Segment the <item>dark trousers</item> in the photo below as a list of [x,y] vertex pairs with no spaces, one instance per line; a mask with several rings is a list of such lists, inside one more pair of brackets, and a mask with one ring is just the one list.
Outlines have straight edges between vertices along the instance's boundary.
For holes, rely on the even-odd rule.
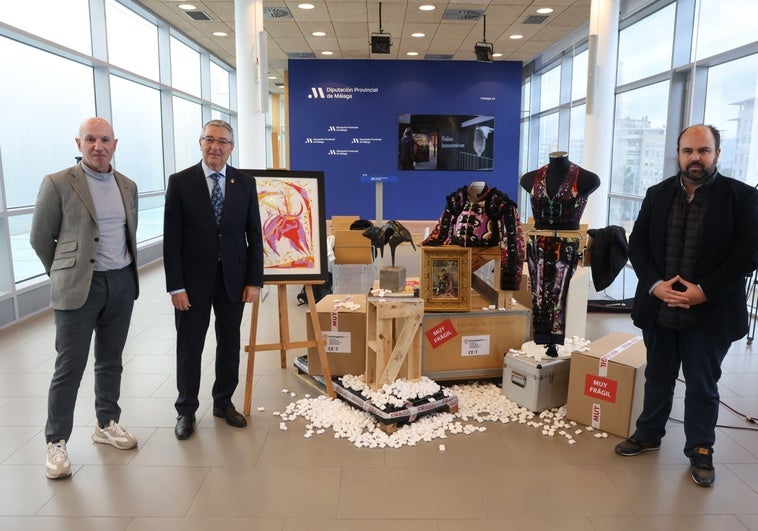
[[665,426],[672,408],[674,389],[680,366],[686,383],[685,399],[684,428],[686,440],[684,450],[685,455],[690,456],[694,447],[712,448],[715,442],[715,427],[718,419],[719,403],[718,382],[721,376],[721,364],[731,344],[716,344],[699,328],[680,330],[658,327],[648,330],[643,330],[643,337],[647,350],[646,378],[643,411],[637,420],[635,438],[644,441],[657,442],[665,435]]
[[244,306],[241,292],[236,300],[230,300],[225,289],[221,264],[219,263],[214,288],[206,300],[196,300],[191,292],[187,292],[192,306],[186,311],[175,310],[175,322],[177,333],[177,381],[178,397],[174,405],[179,415],[194,415],[199,406],[199,391],[201,376],[201,361],[204,344],[210,321],[211,308],[215,316],[216,353],[215,370],[215,380],[212,391],[214,406],[225,408],[232,404],[231,398],[238,384],[239,378],[240,346],[240,329]]
[[75,310],[55,310],[56,335],[55,344],[57,354],[54,373],[48,393],[48,416],[45,429],[46,442],[68,441],[72,430],[75,404],[82,376],[86,366],[93,333],[95,334],[95,347],[94,382],[96,416],[99,424],[107,425],[110,420],[119,421],[121,410],[118,404],[122,371],[122,355],[130,323],[137,286],[130,266],[120,270],[94,273],[85,305]]

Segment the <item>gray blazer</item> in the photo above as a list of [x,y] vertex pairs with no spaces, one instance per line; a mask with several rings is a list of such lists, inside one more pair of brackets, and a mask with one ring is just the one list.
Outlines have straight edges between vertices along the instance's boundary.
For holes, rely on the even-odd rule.
[[[88,297],[98,243],[99,233],[96,212],[85,174],[80,164],[59,172],[45,176],[40,186],[32,221],[30,242],[51,280],[51,306],[57,310],[71,310],[80,308]],[[133,260],[131,266],[137,283],[137,249],[136,236],[138,204],[136,184],[124,175],[113,171],[124,205],[127,229],[127,244]]]

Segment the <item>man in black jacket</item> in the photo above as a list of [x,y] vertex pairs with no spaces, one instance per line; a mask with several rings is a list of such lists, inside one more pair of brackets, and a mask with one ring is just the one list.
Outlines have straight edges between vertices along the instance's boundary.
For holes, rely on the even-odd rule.
[[758,266],[758,191],[744,183],[719,174],[716,168],[720,152],[720,134],[716,128],[704,124],[685,128],[677,142],[679,174],[649,188],[630,236],[629,256],[639,280],[632,313],[633,322],[641,329],[647,350],[645,394],[642,413],[637,420],[635,434],[614,448],[619,455],[628,456],[659,449],[672,406],[675,383],[681,366],[686,382],[684,423],[685,439],[684,454],[690,458],[692,479],[700,486],[711,487],[715,478],[712,458],[719,407],[718,381],[721,375],[721,363],[732,343],[747,334],[748,322],[744,279]]

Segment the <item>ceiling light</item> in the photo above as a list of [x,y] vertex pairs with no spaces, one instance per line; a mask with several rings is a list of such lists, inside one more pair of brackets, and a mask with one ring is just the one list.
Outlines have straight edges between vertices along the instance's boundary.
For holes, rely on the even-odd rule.
[[419,10],[426,11],[431,11],[436,9],[437,8],[433,5],[425,4],[426,5],[421,5],[419,6]]
[[491,62],[493,57],[493,44],[486,41],[486,15],[482,15],[483,23],[483,40],[476,43],[474,48],[476,60],[482,62]]
[[411,34],[412,37],[417,38],[421,38],[426,36],[426,34],[424,33],[419,32]]
[[547,7],[545,8],[541,8],[536,10],[537,13],[540,14],[548,14],[553,12],[555,10],[552,8]]
[[189,4],[180,4],[179,3],[178,8],[187,11],[189,11],[197,9],[196,6]]
[[415,56],[419,55],[418,52],[412,51],[406,53],[407,56]]
[[318,37],[322,37],[326,35],[326,33],[322,31],[316,31],[312,33],[313,36]]
[[271,75],[267,77],[269,78],[267,79],[273,80],[277,79],[277,76]]
[[301,3],[303,4],[298,4],[298,6],[297,7],[301,9],[306,10],[314,9],[315,7],[315,5],[314,4],[306,3]]
[[225,32],[217,31],[218,32],[213,32],[213,35],[219,37],[225,37],[229,35]]
[[493,53],[493,58],[502,57],[502,53],[496,52],[497,53]]
[[523,35],[517,34],[513,34],[515,35],[510,35],[509,38],[510,39],[516,40],[524,38],[523,37]]
[[322,55],[333,55],[333,52],[328,50],[326,50],[321,52]]

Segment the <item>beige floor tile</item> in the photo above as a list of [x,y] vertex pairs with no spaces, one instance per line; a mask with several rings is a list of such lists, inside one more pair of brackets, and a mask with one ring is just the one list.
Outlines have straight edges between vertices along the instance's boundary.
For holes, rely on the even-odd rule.
[[353,468],[343,469],[337,518],[374,519],[385,518],[389,515],[401,519],[482,518],[485,513],[478,486],[472,471],[463,468],[385,469],[370,469]]
[[389,531],[439,531],[439,527],[437,521],[433,520],[424,520],[416,519],[412,520],[386,519],[356,520],[348,519],[344,520],[324,519],[287,519],[283,531]]
[[284,519],[240,518],[198,518],[190,517],[188,518],[135,518],[126,530],[127,531],[216,531],[283,531]]
[[[447,467],[462,468],[484,466],[504,466],[512,464],[512,460],[503,441],[496,430],[489,429],[484,432],[477,432],[469,435],[461,434],[451,434],[445,439],[436,439],[430,442],[418,443],[414,448],[405,447],[398,449],[386,449],[387,468],[443,468]],[[440,450],[440,445],[444,445],[444,451]],[[488,426],[486,422],[482,425]]]
[[526,516],[516,516],[508,518],[471,519],[439,520],[439,531],[500,531],[507,530],[530,531],[543,531],[553,529],[559,529],[563,531],[593,531],[597,529],[591,525],[589,518],[576,516],[543,516],[542,511]]
[[631,508],[629,504],[614,486],[602,468],[595,465],[555,465],[551,466],[505,467],[484,468],[476,470],[476,477],[488,518],[499,518],[537,514],[575,516],[594,514],[631,514]]
[[187,514],[191,517],[278,518],[335,518],[340,481],[340,470],[336,468],[288,468],[226,467],[212,469],[196,496]]
[[287,431],[283,431],[277,428],[270,430],[258,462],[259,467],[353,467],[376,468],[385,466],[385,450],[379,449],[357,448],[347,440],[342,439],[338,440],[334,439],[332,430],[328,430],[323,434],[315,434],[310,438],[306,439],[303,435],[305,431],[303,420],[290,424]]
[[198,490],[208,474],[210,469],[203,467],[176,467],[156,466],[152,467],[130,466],[100,466],[86,465],[76,472],[72,478],[54,482],[62,484],[52,497],[39,511],[38,515],[77,516],[128,516],[177,517],[184,516],[195,498]]
[[691,479],[689,464],[675,465],[647,465],[640,462],[632,466],[604,465],[603,469],[623,498],[637,515],[679,515],[748,513],[758,508],[758,494],[726,466],[716,466],[716,483],[713,488],[708,489],[697,486]]
[[660,516],[611,516],[589,517],[595,529],[622,531],[711,531],[715,530],[724,531],[746,531],[744,526],[734,515],[662,515]]
[[255,465],[268,435],[268,431],[250,427],[242,429],[233,428],[219,422],[217,427],[198,428],[189,439],[182,441],[176,439],[173,428],[159,428],[147,442],[140,446],[139,453],[134,457],[133,464],[137,466],[184,466],[223,467],[250,467]]
[[[0,516],[34,515],[58,492],[65,487],[64,483],[68,480],[50,481],[45,477],[44,458],[44,450],[40,450],[38,465],[14,465],[6,464],[0,465]],[[72,472],[78,468],[72,465]]]
[[132,520],[128,517],[121,518],[113,517],[68,517],[64,518],[52,517],[12,517],[0,517],[0,528],[4,531],[126,531]]
[[41,428],[32,426],[26,427],[0,426],[0,463],[2,463],[32,440],[36,440],[41,433]]

